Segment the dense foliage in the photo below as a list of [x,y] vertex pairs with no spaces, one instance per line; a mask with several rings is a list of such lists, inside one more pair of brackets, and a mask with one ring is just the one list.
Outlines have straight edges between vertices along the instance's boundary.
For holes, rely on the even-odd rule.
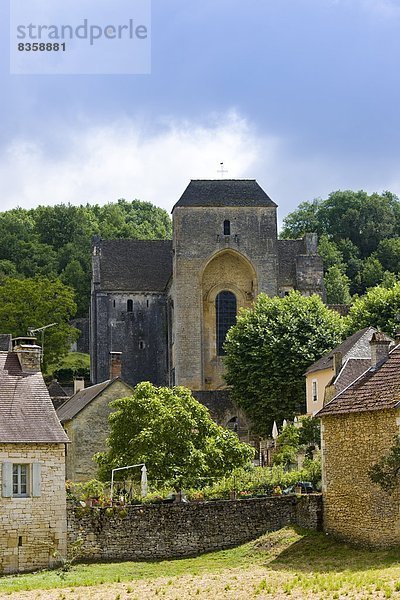
[[226,353],[225,362],[227,383],[232,386],[233,397],[249,416],[260,434],[270,435],[274,420],[281,424],[284,419],[291,419],[297,414],[305,412],[305,384],[304,373],[307,367],[340,342],[345,334],[345,322],[338,314],[328,309],[319,296],[304,297],[296,291],[283,298],[271,298],[261,293],[252,307],[241,311],[234,326],[229,330],[225,345]]
[[44,340],[44,367],[46,368],[49,363],[57,361],[68,352],[70,345],[76,339],[79,332],[69,325],[68,321],[74,316],[76,309],[73,290],[69,287],[64,285],[59,279],[50,279],[43,277],[38,277],[30,279],[20,279],[8,277],[1,282],[0,289],[0,332],[11,333],[14,337],[21,336],[26,336],[29,328],[39,328],[46,324],[56,323],[56,325],[46,330],[42,337],[41,333],[37,334],[39,344]]
[[349,329],[353,332],[368,326],[374,326],[382,330],[389,335],[394,337],[400,326],[400,283],[395,283],[392,287],[386,288],[382,286],[378,286],[369,290],[366,295],[355,300],[351,307],[347,320],[349,325]]
[[208,478],[220,477],[231,472],[236,468],[249,464],[254,455],[254,450],[248,445],[240,442],[236,434],[215,424],[206,408],[194,399],[190,391],[183,387],[156,387],[146,381],[136,386],[131,397],[115,400],[111,404],[114,410],[110,416],[110,435],[107,442],[109,450],[96,456],[99,466],[99,475],[102,480],[109,480],[111,476],[111,469],[132,464],[145,463],[150,478],[159,482],[175,482],[176,487],[203,485]]
[[5,276],[29,278],[41,275],[48,277],[59,277],[62,282],[75,288],[78,316],[86,316],[89,304],[91,268],[90,260],[92,236],[97,234],[106,239],[124,238],[143,239],[166,239],[171,237],[171,220],[165,211],[145,202],[120,200],[115,204],[78,206],[68,205],[42,206],[29,210],[18,208],[0,214],[0,279]]
[[297,425],[289,423],[282,429],[276,440],[276,451],[273,458],[274,464],[283,466],[286,468],[297,466],[299,453],[304,453],[306,457],[312,460],[314,450],[321,445],[320,420],[311,417],[303,416]]
[[393,278],[397,277],[400,271],[400,203],[397,197],[390,192],[376,193],[369,195],[363,191],[337,191],[330,194],[326,200],[318,199],[300,204],[298,208],[284,219],[284,226],[281,234],[283,238],[301,237],[305,232],[316,232],[319,236],[319,252],[324,259],[325,279],[329,303],[348,303],[352,294],[362,294],[369,288],[381,283],[393,283]]

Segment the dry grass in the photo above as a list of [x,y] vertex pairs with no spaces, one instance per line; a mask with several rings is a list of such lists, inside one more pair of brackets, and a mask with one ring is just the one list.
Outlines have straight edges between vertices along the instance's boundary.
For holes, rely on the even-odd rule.
[[396,550],[390,552],[358,550],[336,542],[322,534],[308,533],[286,527],[281,531],[265,535],[254,542],[232,550],[205,555],[198,558],[154,563],[121,563],[113,565],[78,565],[62,579],[57,572],[51,572],[0,579],[0,598],[15,600],[126,600],[161,599],[170,600],[203,599],[260,600],[265,599],[356,600],[392,598],[400,598],[400,552]]

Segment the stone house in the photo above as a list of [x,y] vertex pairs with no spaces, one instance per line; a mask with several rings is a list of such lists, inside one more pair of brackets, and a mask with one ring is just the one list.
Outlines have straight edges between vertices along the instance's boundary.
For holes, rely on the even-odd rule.
[[368,472],[371,467],[388,453],[400,431],[400,344],[389,352],[390,340],[379,332],[373,334],[371,341],[371,363],[369,368],[354,382],[338,394],[315,415],[321,419],[324,511],[324,527],[326,532],[351,542],[378,547],[388,547],[400,544],[399,490],[390,495],[371,482]]
[[49,567],[59,562],[61,556],[66,556],[65,445],[69,440],[58,420],[40,370],[40,347],[36,346],[33,339],[16,339],[12,350],[11,336],[1,335],[0,340],[0,500],[0,574],[34,570]]
[[[310,366],[305,373],[306,381],[306,391],[307,415],[314,415],[332,398],[358,378],[370,366],[371,358],[370,342],[373,335],[377,330],[373,327],[367,327],[353,334],[336,347]],[[386,339],[392,342],[391,338]]]
[[228,421],[237,419],[239,428],[247,428],[233,404],[226,406],[226,387],[223,377],[223,345],[228,329],[235,323],[237,311],[242,307],[249,307],[260,292],[273,296],[286,294],[295,289],[306,295],[314,293],[324,296],[322,259],[317,255],[317,237],[312,233],[299,240],[277,240],[277,206],[255,180],[192,180],[172,210],[173,240],[94,240],[90,323],[91,380],[96,384],[108,378],[109,352],[121,351],[122,377],[130,386],[147,380],[156,385],[184,385],[197,393],[213,414],[221,415],[220,425],[226,426]]
[[109,426],[108,417],[111,411],[109,404],[112,400],[132,395],[132,388],[118,376],[115,377],[77,392],[57,409],[57,414],[70,440],[66,455],[66,478],[75,482],[87,481],[96,477],[97,465],[92,458],[95,453],[106,450],[106,439],[109,434]]

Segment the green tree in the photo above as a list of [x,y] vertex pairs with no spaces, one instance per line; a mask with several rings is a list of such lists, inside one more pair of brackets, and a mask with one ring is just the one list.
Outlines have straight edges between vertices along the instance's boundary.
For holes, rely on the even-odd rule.
[[283,228],[280,236],[284,239],[295,239],[303,237],[306,232],[322,234],[323,233],[319,219],[319,212],[322,201],[321,199],[315,199],[309,203],[308,201],[301,203],[295,211],[287,215],[283,220]]
[[398,273],[400,272],[400,237],[395,237],[397,238],[385,239],[380,242],[376,252],[376,257],[380,262],[383,268],[389,272]]
[[327,304],[350,304],[351,300],[350,289],[350,279],[342,271],[338,265],[332,265],[327,271],[324,278],[327,300]]
[[399,477],[400,471],[400,436],[395,436],[394,443],[390,449],[388,454],[371,467],[368,474],[372,482],[380,485],[383,490],[391,494],[399,485],[400,481]]
[[70,345],[77,337],[78,331],[69,325],[68,321],[74,316],[76,309],[73,290],[65,285],[59,280],[37,277],[33,279],[26,279],[6,278],[1,281],[0,288],[0,331],[4,333],[10,333],[15,337],[27,335],[28,328],[38,328],[54,322],[56,326],[48,329],[45,334],[44,367],[50,362],[55,362],[68,352]]
[[277,465],[281,465],[286,468],[290,468],[292,466],[297,465],[297,458],[299,450],[299,430],[292,424],[288,424],[281,431],[276,440],[276,451],[273,457],[273,464]]
[[382,282],[384,275],[384,270],[382,265],[378,259],[373,255],[371,255],[363,261],[363,265],[360,274],[360,280],[362,289],[368,289],[374,287]]
[[257,432],[266,435],[271,433],[273,421],[281,422],[303,412],[305,407],[305,383],[303,374],[308,366],[341,341],[345,331],[345,322],[336,312],[329,310],[319,296],[304,297],[299,292],[291,292],[288,296],[281,298],[271,298],[261,293],[252,307],[239,313],[236,324],[229,330],[225,345],[226,353],[225,362],[227,383],[232,387],[233,398],[245,411],[251,419]]
[[329,240],[328,236],[325,234],[320,237],[318,248],[318,252],[323,260],[324,269],[325,273],[330,267],[335,266],[339,267],[344,272],[345,266],[343,259],[343,255],[335,243]]
[[381,286],[377,286],[369,290],[366,295],[356,300],[351,307],[347,319],[350,331],[354,332],[365,327],[372,326],[379,328],[389,335],[394,336],[400,325],[400,283],[396,282],[392,287],[388,288]]
[[151,478],[161,482],[170,482],[179,480],[179,485],[194,487],[204,485],[204,478],[220,477],[231,472],[236,468],[248,465],[254,455],[254,449],[248,445],[240,442],[236,434],[215,424],[211,418],[207,409],[194,399],[190,391],[183,387],[156,387],[147,381],[137,385],[131,397],[115,400],[110,404],[114,410],[109,417],[111,430],[107,443],[109,448],[107,452],[97,454],[96,459],[99,465],[99,475],[102,480],[109,480],[111,476],[111,469],[132,464],[145,463]]

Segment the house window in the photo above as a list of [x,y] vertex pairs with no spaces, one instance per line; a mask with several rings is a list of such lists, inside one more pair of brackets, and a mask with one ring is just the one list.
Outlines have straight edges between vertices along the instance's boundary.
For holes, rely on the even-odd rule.
[[29,476],[28,469],[29,465],[25,464],[13,464],[13,496],[25,497],[29,495],[28,493],[29,491],[28,484],[29,486],[28,477]]
[[318,393],[317,382],[318,381],[314,380],[312,382],[312,399],[315,403],[318,399]]
[[133,300],[131,299],[130,298],[127,302],[127,311],[128,313],[132,313],[133,311]]
[[229,236],[231,233],[230,221],[228,220],[224,220],[223,227],[225,236]]
[[223,347],[229,328],[236,323],[237,303],[236,297],[231,291],[221,291],[216,298],[216,345],[217,355],[220,356],[226,354]]
[[22,498],[37,497],[41,496],[41,463],[19,463],[5,462],[1,464],[2,476],[2,497],[9,497]]

